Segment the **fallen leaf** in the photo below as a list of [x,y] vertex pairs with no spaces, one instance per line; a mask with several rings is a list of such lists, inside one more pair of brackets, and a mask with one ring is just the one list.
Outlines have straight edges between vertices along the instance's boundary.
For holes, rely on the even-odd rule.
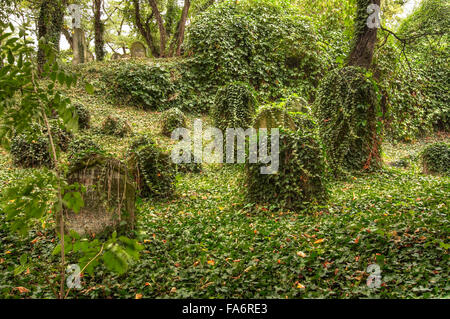
[[26,293],[30,292],[27,288],[23,287],[15,287],[15,289],[16,289],[21,293]]

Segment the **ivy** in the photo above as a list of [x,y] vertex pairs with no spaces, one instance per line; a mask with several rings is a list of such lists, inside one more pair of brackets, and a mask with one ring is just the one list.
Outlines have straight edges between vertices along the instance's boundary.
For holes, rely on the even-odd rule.
[[327,155],[327,160],[335,173],[338,174],[343,169],[358,170],[380,167],[380,142],[379,138],[381,131],[380,123],[376,122],[379,115],[379,105],[374,84],[365,70],[357,67],[346,67],[331,71],[322,81],[318,89],[318,95],[314,106],[318,121],[321,136]]

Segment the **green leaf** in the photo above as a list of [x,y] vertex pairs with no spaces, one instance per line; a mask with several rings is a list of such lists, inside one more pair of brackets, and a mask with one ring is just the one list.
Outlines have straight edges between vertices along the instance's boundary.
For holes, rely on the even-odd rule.
[[86,83],[85,88],[87,93],[92,95],[93,93],[94,95],[94,88],[92,84],[88,83]]

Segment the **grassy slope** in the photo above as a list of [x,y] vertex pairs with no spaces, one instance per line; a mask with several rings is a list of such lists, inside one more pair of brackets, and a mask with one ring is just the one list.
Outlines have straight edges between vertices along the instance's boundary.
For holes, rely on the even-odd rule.
[[[277,211],[267,207],[255,207],[247,204],[243,198],[242,166],[207,166],[202,174],[187,174],[177,180],[177,197],[164,201],[138,201],[138,238],[146,246],[140,262],[121,277],[111,275],[99,268],[94,276],[83,277],[83,290],[70,293],[74,297],[134,297],[137,293],[147,297],[229,297],[233,298],[276,297],[284,298],[319,297],[448,297],[448,249],[442,243],[448,243],[449,177],[421,176],[417,163],[413,161],[410,169],[386,168],[381,172],[332,183],[329,205],[325,207],[312,207],[309,212],[298,213]],[[49,265],[48,258],[57,263],[57,258],[50,255],[55,245],[53,230],[35,229],[26,239],[7,234],[6,225],[3,221],[0,230],[0,295],[4,297],[53,297],[51,286],[56,281],[57,268]],[[101,97],[86,96],[74,90],[71,97],[86,104],[93,113],[93,124],[97,127],[108,113],[117,113],[128,119],[135,131],[152,132],[161,146],[170,142],[159,135],[158,114],[109,104]],[[386,145],[385,160],[390,161],[418,153],[427,141],[423,140],[413,144]],[[381,266],[383,287],[370,290],[366,285],[366,266],[375,262]],[[122,157],[129,140],[97,135],[97,139],[107,150]],[[8,154],[0,149],[0,187],[10,181],[14,175]],[[12,275],[21,254],[29,251],[36,262],[29,266],[29,274]],[[22,294],[13,287],[24,286],[31,291]]]

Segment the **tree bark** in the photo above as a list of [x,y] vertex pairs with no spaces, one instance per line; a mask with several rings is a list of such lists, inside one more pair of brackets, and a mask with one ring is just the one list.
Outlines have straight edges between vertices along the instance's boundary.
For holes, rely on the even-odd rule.
[[93,0],[94,20],[95,42],[95,48],[96,60],[101,62],[104,58],[105,53],[104,48],[104,38],[103,40],[104,27],[103,23],[101,20],[101,12],[102,0]]
[[160,36],[160,52],[159,56],[164,58],[166,51],[166,40],[167,36],[163,20],[159,11],[155,0],[148,0],[149,3],[152,9],[152,13],[153,13],[156,19],[158,25]]
[[63,27],[62,30],[62,32],[70,46],[70,47],[73,51],[73,38],[71,34],[68,29],[67,29]]
[[370,4],[374,4],[380,6],[380,0],[357,0],[357,10],[356,14],[354,35],[352,48],[347,61],[347,65],[352,66],[357,66],[365,68],[369,68],[371,65],[377,38],[377,28],[368,28],[367,22],[369,15],[367,9]]
[[179,30],[177,36],[177,47],[176,54],[177,56],[181,56],[181,47],[184,40],[184,36],[186,24],[186,22],[190,6],[190,0],[185,0],[183,9],[179,25]]
[[156,57],[160,56],[160,54],[157,50],[154,43],[149,26],[149,21],[151,18],[153,14],[149,16],[145,25],[142,23],[142,19],[140,9],[139,0],[133,0],[134,8],[135,20],[136,26],[141,34],[145,40],[150,49],[153,56]]
[[[63,28],[64,11],[66,3],[66,1],[54,0],[43,0],[40,5],[37,24],[38,34],[38,39],[44,38],[47,44],[51,45],[56,52],[59,52],[61,32]],[[46,61],[46,54],[44,46],[39,45],[37,55],[38,70],[40,74]]]

